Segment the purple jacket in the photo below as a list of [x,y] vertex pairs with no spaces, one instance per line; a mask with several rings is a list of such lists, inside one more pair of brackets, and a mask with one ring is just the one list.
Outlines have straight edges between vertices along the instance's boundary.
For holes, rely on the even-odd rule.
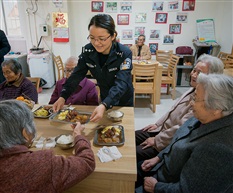
[[22,145],[18,145],[8,149],[0,150],[0,193],[60,193],[86,178],[88,176],[93,172],[95,168],[95,164],[94,155],[89,142],[82,136],[75,136],[75,156],[69,156],[66,158],[62,156],[55,156],[52,150],[46,150],[30,151],[27,147]]
[[[98,96],[95,84],[86,78],[84,78],[80,83],[78,87],[75,92],[72,93],[70,97],[66,100],[65,104],[80,105],[98,105]],[[66,78],[60,79],[62,80],[57,81],[55,88],[50,99],[49,104],[52,104],[56,102],[56,101],[60,96],[60,94],[62,90],[62,88],[65,83],[67,79]]]
[[16,82],[12,84],[8,84],[5,80],[4,82],[0,84],[0,101],[2,100],[15,99],[20,96],[24,96],[22,95],[24,94],[36,103],[38,102],[38,94],[36,88],[32,83],[31,81],[26,78],[21,74],[20,78],[21,79]]

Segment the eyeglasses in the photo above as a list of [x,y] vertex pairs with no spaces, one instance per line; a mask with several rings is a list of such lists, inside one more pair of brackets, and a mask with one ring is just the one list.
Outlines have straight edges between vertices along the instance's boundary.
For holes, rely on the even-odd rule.
[[145,40],[143,39],[138,39],[138,42],[143,42]]
[[197,102],[202,102],[206,100],[196,100],[196,96],[191,95],[191,101],[196,103]]
[[67,73],[72,73],[74,69],[65,69],[64,72]]
[[96,39],[92,37],[90,37],[90,34],[87,38],[87,41],[88,39],[91,43],[95,43],[95,41],[100,42],[98,43],[103,43],[110,37],[112,36],[110,34],[108,37],[104,38],[98,38]]

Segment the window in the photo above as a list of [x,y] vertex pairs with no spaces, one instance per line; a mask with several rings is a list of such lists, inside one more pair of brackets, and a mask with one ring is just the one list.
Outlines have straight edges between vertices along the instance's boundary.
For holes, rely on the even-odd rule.
[[1,29],[5,32],[7,36],[21,36],[21,32],[19,14],[17,0],[5,1],[7,0],[0,0],[0,29]]

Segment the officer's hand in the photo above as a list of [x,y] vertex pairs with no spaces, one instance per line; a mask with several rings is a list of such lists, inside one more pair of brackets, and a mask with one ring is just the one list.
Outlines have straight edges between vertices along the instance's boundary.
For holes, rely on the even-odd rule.
[[61,109],[62,109],[65,103],[65,99],[61,97],[59,97],[59,98],[53,105],[53,111],[56,112],[57,112]]
[[97,122],[102,118],[104,113],[106,109],[104,105],[102,104],[101,104],[97,107],[96,107],[92,114],[90,118],[90,121]]

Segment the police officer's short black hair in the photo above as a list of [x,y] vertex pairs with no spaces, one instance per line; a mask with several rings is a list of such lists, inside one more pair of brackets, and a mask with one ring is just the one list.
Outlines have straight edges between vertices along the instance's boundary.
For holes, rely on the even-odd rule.
[[93,24],[94,26],[106,29],[111,36],[113,36],[115,32],[117,38],[117,33],[115,29],[115,23],[113,19],[110,15],[106,14],[98,14],[94,16],[93,16],[88,26],[88,31]]
[[6,60],[0,65],[3,67],[5,66],[9,66],[11,70],[12,71],[16,74],[18,74],[22,72],[22,67],[20,63],[16,60],[12,59],[8,59],[10,60]]

